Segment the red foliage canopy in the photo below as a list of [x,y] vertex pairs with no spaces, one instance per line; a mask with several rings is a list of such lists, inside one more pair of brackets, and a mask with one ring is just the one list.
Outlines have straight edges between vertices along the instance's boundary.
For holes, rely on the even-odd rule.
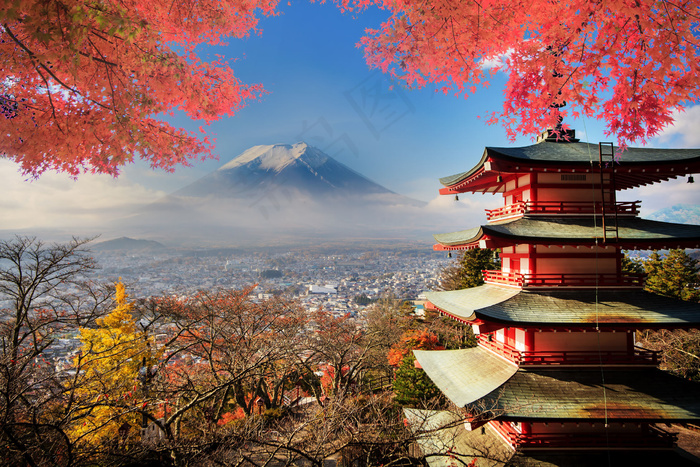
[[278,0],[185,0],[171,1],[107,0],[96,2],[77,0],[16,0],[4,2],[0,9],[0,153],[20,163],[24,173],[36,176],[49,168],[76,175],[83,171],[117,175],[121,166],[136,156],[149,161],[152,166],[168,170],[191,159],[211,156],[212,142],[164,122],[160,117],[178,110],[207,123],[233,113],[262,92],[260,85],[242,85],[225,61],[205,62],[195,52],[200,44],[218,44],[224,36],[243,37],[255,30],[258,20],[255,13],[273,14]]
[[409,330],[403,334],[400,341],[393,346],[388,353],[387,358],[390,365],[398,367],[406,356],[413,350],[441,350],[445,348],[439,342],[438,336],[430,331],[422,330]]
[[420,87],[432,82],[442,87],[443,91],[464,95],[475,92],[478,84],[486,86],[495,72],[500,70],[508,73],[503,110],[490,113],[489,122],[503,123],[512,139],[518,134],[534,134],[556,125],[559,117],[583,115],[605,120],[608,134],[616,135],[621,145],[637,140],[644,141],[672,122],[671,112],[697,100],[700,81],[700,7],[697,0],[562,0],[554,2],[547,0],[420,0],[341,0],[346,9],[361,9],[378,4],[394,13],[378,30],[370,30],[362,41],[368,63],[392,74],[410,85]]
[[[213,141],[164,122],[161,117],[178,110],[207,123],[232,114],[263,91],[261,86],[241,84],[223,58],[211,63],[202,60],[195,51],[200,44],[218,44],[226,36],[242,37],[256,31],[257,14],[274,15],[279,0],[189,0],[170,1],[104,0],[96,3],[80,0],[16,0],[0,5],[0,154],[19,162],[25,173],[35,176],[50,168],[76,175],[83,171],[117,175],[120,167],[137,156],[166,171],[193,159],[210,157]],[[605,120],[607,130],[622,144],[651,137],[673,121],[671,112],[698,100],[700,16],[697,0],[563,0],[555,2],[538,0],[336,0],[345,11],[378,6],[392,11],[390,19],[362,40],[368,62],[418,88],[434,82],[445,91],[467,96],[500,70],[508,73],[503,110],[490,113],[488,121],[504,123],[510,135],[533,134],[556,125],[560,116],[588,116]]]

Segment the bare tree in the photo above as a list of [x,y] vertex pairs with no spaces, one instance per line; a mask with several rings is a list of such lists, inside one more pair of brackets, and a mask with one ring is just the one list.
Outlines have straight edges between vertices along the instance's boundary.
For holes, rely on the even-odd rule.
[[93,287],[86,275],[95,268],[95,263],[84,248],[89,240],[76,238],[64,244],[46,244],[34,238],[18,236],[11,240],[0,242],[0,448],[11,464],[36,465],[68,464],[72,462],[71,446],[63,430],[68,420],[61,402],[69,397],[70,390],[50,360],[45,357],[63,331],[84,325],[92,321],[109,296],[104,288]]
[[668,330],[662,329],[660,330],[647,330],[641,331],[637,334],[639,344],[643,347],[652,350],[661,351],[661,368],[687,379],[700,381],[700,329],[688,329]]
[[145,304],[138,312],[149,323],[144,328],[168,337],[162,344],[163,357],[157,368],[147,368],[141,385],[146,401],[138,410],[161,435],[149,451],[163,453],[176,465],[186,465],[191,459],[215,453],[221,440],[219,424],[239,408],[246,418],[281,406],[289,386],[299,383],[305,376],[304,369],[296,363],[306,318],[295,302],[279,298],[261,301],[252,300],[249,295],[252,289],[237,291],[203,292],[190,299],[159,299]]

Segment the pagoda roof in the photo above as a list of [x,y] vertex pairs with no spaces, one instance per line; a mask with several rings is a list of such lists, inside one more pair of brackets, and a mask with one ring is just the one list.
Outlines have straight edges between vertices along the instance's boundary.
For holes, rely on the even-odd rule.
[[475,401],[485,396],[503,384],[516,373],[517,369],[516,365],[481,347],[475,347],[466,349],[431,351],[414,350],[413,352],[419,364],[443,393],[458,406],[462,407]]
[[502,419],[541,421],[612,420],[634,420],[651,422],[700,421],[700,384],[686,380],[657,369],[606,370],[602,368],[565,370],[557,369],[520,369],[493,353],[480,347],[459,350],[413,351],[424,370],[440,390],[457,406],[466,407],[473,413],[489,412]]
[[[551,169],[572,172],[598,171],[597,166],[593,170],[592,162],[597,163],[599,159],[598,144],[544,141],[533,145],[521,147],[486,147],[480,161],[470,170],[441,178],[440,182],[452,192],[477,191],[503,191],[503,186],[488,190],[484,189],[484,180],[477,180],[490,173],[494,175],[504,173],[521,173]],[[615,154],[620,156],[615,163],[616,173],[616,184],[618,189],[630,188],[673,178],[687,174],[700,172],[700,149],[684,149],[628,148],[622,152],[615,146]],[[488,185],[496,185],[495,180],[489,180]],[[474,190],[468,186],[476,181]]]
[[[473,461],[477,467],[492,467],[505,465],[511,467],[574,467],[608,465],[672,465],[676,467],[698,467],[697,458],[680,449],[669,450],[648,448],[622,449],[604,449],[602,445],[594,449],[555,448],[549,447],[514,452],[504,438],[498,434],[490,424],[484,425],[484,430],[467,431],[463,427],[464,416],[452,411],[441,411],[404,408],[403,413],[411,429],[416,435],[416,440],[430,467],[452,467],[457,463],[461,465],[468,465]],[[673,431],[679,430],[679,426],[674,426]]]
[[426,299],[443,312],[461,321],[468,322],[480,321],[528,327],[594,327],[598,325],[628,329],[688,327],[700,325],[700,304],[666,297],[639,289],[612,290],[608,289],[587,289],[525,290],[496,285],[487,284],[463,290],[426,293]]
[[656,422],[674,422],[700,421],[700,384],[681,378],[653,367],[649,369],[603,371],[599,369],[553,370],[546,369],[526,370],[520,369],[504,384],[479,401],[478,405],[486,407],[500,418],[535,421],[558,420],[622,420]]
[[476,467],[490,467],[501,466],[513,456],[513,451],[509,444],[488,424],[484,426],[484,430],[476,430],[468,431],[464,429],[464,416],[456,411],[404,408],[403,413],[411,429],[416,435],[416,442],[420,447],[426,461],[430,467],[455,467],[455,458],[461,459],[461,465],[468,465],[473,461]]
[[[475,247],[480,241],[492,240],[491,246],[487,243],[487,247],[500,247],[515,244],[546,244],[550,245],[569,244],[593,246],[603,238],[603,228],[601,218],[589,217],[525,216],[515,219],[496,222],[462,231],[433,235],[438,244],[434,249],[454,249]],[[616,244],[627,249],[650,249],[697,248],[700,244],[700,225],[680,224],[648,220],[636,217],[619,217],[617,221],[618,231]]]

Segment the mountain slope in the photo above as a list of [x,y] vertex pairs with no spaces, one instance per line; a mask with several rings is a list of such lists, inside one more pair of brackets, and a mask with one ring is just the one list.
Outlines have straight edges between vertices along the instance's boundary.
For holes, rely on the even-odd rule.
[[327,196],[343,197],[372,194],[395,194],[328,156],[321,151],[304,143],[292,145],[279,144],[253,147],[244,152],[214,172],[172,194],[183,197],[223,197],[247,199],[254,199],[279,190],[310,197]]
[[231,245],[312,243],[350,239],[430,239],[430,233],[440,224],[454,220],[439,211],[430,212],[424,203],[393,192],[370,180],[315,148],[302,143],[291,145],[278,144],[252,147],[211,173],[177,191],[122,221],[125,232],[147,238],[171,239],[178,238],[188,242]]
[[687,204],[677,204],[654,212],[646,217],[653,220],[686,224],[700,224],[700,206]]
[[97,251],[111,251],[115,250],[134,251],[145,251],[161,250],[166,248],[164,245],[156,241],[141,239],[135,239],[127,237],[122,237],[114,239],[95,243],[92,247],[92,250]]

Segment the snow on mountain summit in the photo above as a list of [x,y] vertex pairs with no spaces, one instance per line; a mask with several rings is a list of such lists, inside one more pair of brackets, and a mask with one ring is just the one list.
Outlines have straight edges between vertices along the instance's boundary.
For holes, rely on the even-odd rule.
[[415,204],[415,201],[401,196],[374,182],[317,149],[302,142],[291,145],[287,144],[263,145],[251,147],[215,171],[173,193],[174,196],[224,198],[243,200],[252,205],[268,198],[283,198],[287,201],[298,199],[298,204],[309,203],[327,204],[331,203],[352,204],[359,206],[368,202],[369,197],[384,197],[384,201],[393,204]]
[[356,235],[366,239],[386,231],[403,234],[426,222],[422,208],[424,203],[393,192],[306,143],[253,146],[216,170],[174,192],[143,215],[142,220],[149,225],[155,220],[173,226],[168,230],[195,236],[204,235],[212,239],[217,236],[227,241],[269,241],[277,244],[281,239],[294,237],[318,239],[339,235],[343,238]]
[[260,145],[251,147],[217,170],[224,171],[246,165],[254,165],[256,169],[273,171],[279,173],[291,164],[303,157],[305,163],[312,167],[316,167],[326,162],[327,158],[323,153],[303,142],[300,142],[293,145],[284,144],[266,145]]

